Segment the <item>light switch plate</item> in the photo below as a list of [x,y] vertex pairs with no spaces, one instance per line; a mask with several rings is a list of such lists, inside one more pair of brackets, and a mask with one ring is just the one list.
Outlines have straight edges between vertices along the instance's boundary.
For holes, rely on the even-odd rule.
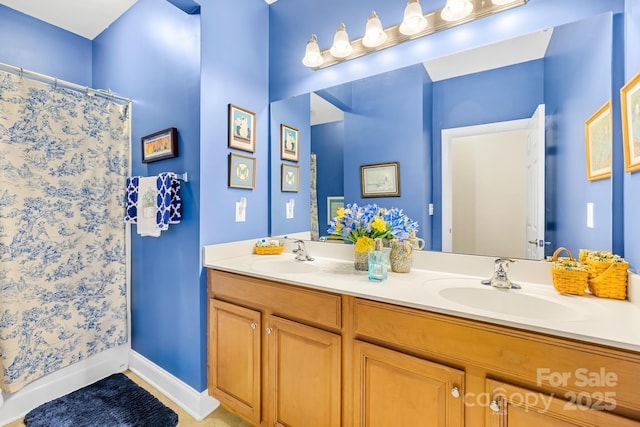
[[434,207],[433,203],[430,203],[428,209],[429,214],[430,216],[434,215]]
[[246,208],[243,208],[241,202],[236,202],[235,205],[235,221],[238,222],[245,222],[246,220]]
[[587,204],[587,228],[594,228],[594,204],[590,202],[588,203]]

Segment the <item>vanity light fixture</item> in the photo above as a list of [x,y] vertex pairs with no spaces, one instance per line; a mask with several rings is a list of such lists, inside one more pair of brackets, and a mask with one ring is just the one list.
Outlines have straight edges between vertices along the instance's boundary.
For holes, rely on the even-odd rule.
[[350,42],[346,28],[344,23],[341,23],[336,32],[334,36],[334,41],[332,46],[330,49],[330,54],[337,58],[344,58],[348,56],[353,52],[353,48]]
[[317,39],[317,35],[313,34],[307,44],[306,48],[305,55],[302,61],[305,66],[313,68],[323,65],[324,59],[320,51]]
[[375,11],[368,18],[364,37],[350,41],[344,22],[340,24],[334,36],[334,41],[331,47],[321,51],[319,47],[317,38],[314,33],[307,43],[304,57],[302,61],[304,65],[315,70],[325,68],[347,60],[353,59],[390,47],[471,21],[526,4],[529,0],[446,0],[445,6],[441,9],[423,14],[419,0],[408,0],[404,13],[403,21],[399,24],[384,29]]
[[366,27],[365,34],[362,40],[362,43],[365,47],[374,48],[381,45],[387,40],[387,36],[383,28],[380,20],[377,15],[373,10],[367,21]]
[[473,3],[469,0],[447,0],[445,7],[441,10],[441,18],[444,20],[449,22],[462,20],[470,15],[474,8]]
[[428,21],[423,14],[419,0],[409,0],[406,6],[404,13],[403,20],[399,27],[400,33],[409,36],[416,34],[423,30],[427,27]]

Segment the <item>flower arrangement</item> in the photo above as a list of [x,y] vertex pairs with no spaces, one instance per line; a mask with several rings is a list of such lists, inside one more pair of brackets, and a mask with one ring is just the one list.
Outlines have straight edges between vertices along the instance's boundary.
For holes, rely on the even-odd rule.
[[348,240],[354,243],[356,252],[366,252],[374,249],[374,239],[378,238],[404,240],[414,236],[418,229],[418,223],[412,220],[403,213],[402,209],[396,208],[389,209],[380,207],[375,204],[369,204],[365,206],[359,206],[354,203],[338,210],[336,216],[331,221],[328,231],[330,239]]

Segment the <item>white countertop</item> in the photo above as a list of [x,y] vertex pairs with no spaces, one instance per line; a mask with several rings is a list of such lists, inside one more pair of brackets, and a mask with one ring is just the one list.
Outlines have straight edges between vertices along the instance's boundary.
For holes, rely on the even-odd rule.
[[[369,281],[367,272],[356,271],[353,267],[353,246],[306,241],[308,252],[315,261],[295,261],[291,251],[293,242],[287,241],[283,255],[251,255],[254,240],[207,246],[204,248],[203,263],[205,267],[321,290],[476,320],[636,351],[640,351],[640,304],[634,297],[639,294],[640,282],[638,275],[630,274],[629,297],[633,302],[585,296],[559,295],[551,285],[550,264],[542,262],[520,261],[513,264],[509,272],[509,278],[523,287],[518,290],[500,290],[481,285],[479,281],[492,275],[494,258],[415,251],[412,269],[408,274],[389,272],[388,279],[380,283]],[[498,311],[479,308],[473,295],[490,295],[493,302],[504,300]],[[541,312],[528,302],[529,297],[541,305]]]

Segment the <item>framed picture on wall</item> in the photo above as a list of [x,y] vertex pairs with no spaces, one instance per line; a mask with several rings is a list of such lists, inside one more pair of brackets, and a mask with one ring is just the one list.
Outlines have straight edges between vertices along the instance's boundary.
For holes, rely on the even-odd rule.
[[635,77],[626,84],[621,90],[621,103],[625,168],[625,172],[630,172],[640,170],[640,72]]
[[331,220],[337,216],[337,211],[342,208],[344,208],[344,196],[328,196],[327,199],[327,224],[329,225],[331,224]]
[[299,192],[299,176],[300,178],[299,166],[284,163],[282,164],[281,185],[281,192]]
[[590,117],[585,121],[586,148],[587,170],[587,179],[591,181],[610,177],[612,172],[612,118],[611,101],[609,100]]
[[256,158],[253,157],[230,152],[228,161],[229,165],[228,186],[236,188],[253,189],[255,188],[255,178]]
[[228,145],[230,148],[234,148],[250,152],[255,152],[255,124],[256,118],[255,113],[236,106],[232,104],[229,104],[229,130],[228,128],[229,138]]
[[178,155],[178,136],[176,127],[166,129],[141,137],[142,157],[142,163],[148,163],[175,157]]
[[299,159],[299,130],[284,124],[281,124],[281,159],[285,160],[298,161]]
[[393,162],[389,163],[385,163],[365,165],[361,166],[361,197],[383,197],[400,196],[399,162]]

